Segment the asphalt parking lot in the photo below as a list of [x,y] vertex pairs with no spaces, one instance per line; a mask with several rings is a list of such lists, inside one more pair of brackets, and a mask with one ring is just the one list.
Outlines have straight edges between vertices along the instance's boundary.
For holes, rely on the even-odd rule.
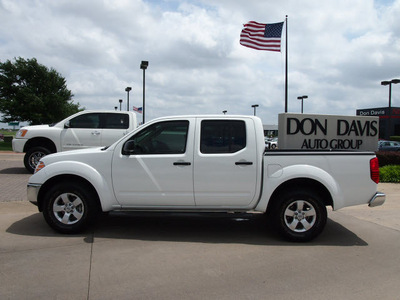
[[296,244],[283,241],[258,218],[177,217],[173,215],[147,215],[111,214],[98,220],[97,225],[88,232],[78,235],[61,235],[50,229],[35,206],[26,201],[26,184],[30,175],[25,170],[22,162],[23,154],[0,153],[0,299],[239,299],[377,299],[399,299],[400,287],[400,184],[379,184],[379,189],[387,194],[386,204],[373,209],[366,206],[348,208],[333,212],[329,210],[329,220],[323,233],[311,243]]

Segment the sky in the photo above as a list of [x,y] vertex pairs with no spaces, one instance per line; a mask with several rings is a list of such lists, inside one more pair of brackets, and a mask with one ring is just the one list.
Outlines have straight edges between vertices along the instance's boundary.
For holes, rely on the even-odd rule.
[[[145,73],[146,89],[145,121],[168,115],[203,114],[236,114],[253,115],[253,104],[259,104],[256,113],[266,125],[278,124],[278,113],[283,113],[285,108],[285,33],[282,37],[282,52],[260,51],[241,46],[239,40],[243,25],[249,21],[268,23],[283,22],[288,15],[288,112],[301,113],[301,101],[296,97],[308,95],[304,102],[304,113],[318,114],[355,115],[357,109],[388,106],[389,86],[382,86],[379,82],[400,77],[400,0],[283,0],[279,1],[265,0],[209,0],[187,1],[163,0],[17,0],[0,0],[0,62],[20,57],[27,59],[36,58],[39,63],[56,70],[66,79],[67,87],[74,94],[73,101],[88,109],[119,109],[119,99],[123,99],[122,108],[127,109],[127,94],[124,89],[130,85],[130,106],[141,107],[143,98],[143,72],[140,68],[141,60],[150,61]],[[392,106],[400,106],[400,84],[392,86]]]

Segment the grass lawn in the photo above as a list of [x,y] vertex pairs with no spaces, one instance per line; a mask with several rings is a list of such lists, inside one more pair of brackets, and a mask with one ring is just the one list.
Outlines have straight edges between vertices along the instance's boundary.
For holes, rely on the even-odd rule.
[[0,151],[12,151],[12,146],[11,142],[4,142],[0,141]]

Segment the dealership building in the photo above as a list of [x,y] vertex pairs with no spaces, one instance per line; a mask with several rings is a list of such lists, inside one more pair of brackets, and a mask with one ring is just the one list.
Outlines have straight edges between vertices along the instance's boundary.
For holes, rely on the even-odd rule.
[[278,136],[278,125],[263,125],[264,132],[264,136],[267,137],[274,137]]
[[359,109],[356,111],[356,115],[363,116],[372,116],[379,117],[379,139],[388,139],[392,136],[400,136],[400,107],[382,107],[380,108]]

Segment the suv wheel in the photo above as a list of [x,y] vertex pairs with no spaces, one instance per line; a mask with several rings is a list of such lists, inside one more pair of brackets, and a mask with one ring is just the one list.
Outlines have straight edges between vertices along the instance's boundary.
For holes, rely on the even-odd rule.
[[28,150],[25,155],[24,158],[24,163],[25,167],[30,173],[34,173],[34,171],[41,158],[51,153],[51,151],[44,147],[37,146],[39,147],[34,147]]

